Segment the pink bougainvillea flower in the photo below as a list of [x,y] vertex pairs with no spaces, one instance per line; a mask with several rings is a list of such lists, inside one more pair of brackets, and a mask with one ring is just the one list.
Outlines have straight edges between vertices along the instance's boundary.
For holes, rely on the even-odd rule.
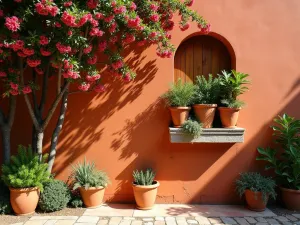
[[59,11],[58,7],[54,6],[52,6],[48,8],[47,9],[51,16],[55,17],[58,13]]
[[188,28],[189,30],[190,24],[188,23],[181,25],[180,26],[181,31],[186,31]]
[[122,68],[124,64],[122,60],[119,60],[111,64],[112,68],[115,70],[117,70],[121,68],[121,66]]
[[62,25],[58,22],[55,22],[55,27],[60,28],[61,26]]
[[97,56],[95,55],[87,59],[87,63],[90,65],[92,65],[96,64],[97,60]]
[[126,82],[130,82],[132,79],[129,73],[126,73],[123,78],[124,81]]
[[64,60],[64,69],[73,69],[73,64],[71,64],[68,60]]
[[109,41],[110,43],[114,44],[118,41],[118,37],[116,36],[114,36],[110,38]]
[[140,17],[137,16],[136,18],[132,18],[128,20],[127,25],[129,28],[135,28],[139,26],[141,21]]
[[76,17],[71,15],[66,11],[64,11],[62,15],[61,20],[64,24],[70,27],[75,27],[77,26],[76,21]]
[[163,27],[163,28],[165,31],[169,31],[173,30],[173,29],[175,25],[174,21],[170,20],[169,20],[167,21],[166,21]]
[[191,6],[193,5],[194,1],[195,0],[186,0],[185,4],[190,7]]
[[40,75],[44,74],[44,71],[40,68],[36,67],[34,68],[36,73]]
[[158,22],[159,20],[159,15],[158,14],[155,14],[151,15],[149,19],[153,22]]
[[4,13],[2,9],[0,9],[0,17],[3,17],[4,15]]
[[81,83],[78,87],[79,90],[84,91],[88,91],[90,87],[90,85],[91,84],[87,83],[83,82],[85,83]]
[[90,36],[95,36],[99,37],[103,36],[104,32],[100,30],[98,29],[100,28],[91,28],[90,32],[89,33]]
[[73,4],[72,1],[67,1],[69,2],[64,2],[64,5],[65,7],[69,7]]
[[125,6],[121,6],[119,7],[113,9],[115,10],[113,10],[115,14],[122,14],[126,12],[126,7]]
[[102,93],[103,92],[106,90],[105,86],[101,84],[98,84],[98,85],[94,87],[94,91],[98,93]]
[[11,48],[15,51],[22,50],[24,46],[24,41],[22,40],[17,40],[15,43],[11,44]]
[[22,90],[23,94],[27,94],[32,92],[32,90],[30,86],[24,86]]
[[129,44],[135,41],[135,36],[132,34],[127,33],[124,39],[123,40],[123,44]]
[[38,3],[36,3],[35,6],[36,12],[41,15],[47,16],[48,14],[48,10],[47,10],[45,5],[40,2]]
[[27,62],[28,66],[32,67],[36,67],[41,64],[41,60],[39,59],[33,59],[27,58]]
[[98,4],[98,0],[88,0],[87,3],[88,8],[91,9],[95,9],[96,8]]
[[6,72],[2,71],[0,71],[0,77],[7,77],[7,76]]
[[9,91],[11,95],[15,96],[19,94],[19,92],[20,91],[16,90],[13,89]]
[[10,83],[10,87],[15,90],[18,90],[19,85],[15,83],[11,82]]
[[110,15],[110,16],[104,18],[104,21],[108,23],[112,22],[114,18],[114,15]]
[[99,20],[104,18],[103,14],[98,12],[98,13],[95,14],[95,18]]
[[210,33],[211,29],[211,25],[209,24],[206,25],[198,24],[198,26],[202,33],[206,34]]
[[159,6],[155,4],[151,4],[150,7],[151,10],[153,11],[157,11],[159,7],[157,7]]
[[52,54],[51,51],[49,51],[45,49],[41,48],[40,51],[41,55],[46,56],[50,56]]
[[104,41],[100,41],[98,46],[98,50],[101,52],[103,52],[107,47],[107,41],[103,40]]
[[99,74],[95,74],[97,75],[88,75],[86,76],[86,80],[90,82],[93,82],[100,79],[101,77],[101,75]]
[[24,53],[20,51],[18,52],[17,53],[18,56],[24,58],[28,56]]
[[61,54],[67,53],[71,52],[71,47],[69,46],[64,45],[59,42],[56,44],[56,47]]
[[147,42],[146,40],[142,40],[136,43],[138,44],[136,45],[140,46],[144,46]]
[[5,20],[5,25],[7,28],[8,29],[13,32],[16,32],[18,29],[19,31],[20,25],[19,19],[15,16],[11,16],[13,17],[6,17]]
[[42,45],[47,45],[49,42],[49,40],[46,36],[42,35],[41,34],[39,43]]
[[98,21],[92,18],[89,20],[89,21],[93,27],[97,27],[99,25]]
[[112,33],[114,33],[115,32],[117,27],[117,22],[116,24],[115,22],[111,24],[109,28],[109,32]]
[[83,49],[83,53],[86,54],[90,53],[92,50],[92,45],[88,46],[88,47]]
[[67,34],[68,36],[72,36],[73,32],[70,30],[68,30]]
[[22,49],[23,53],[27,56],[30,56],[34,54],[35,53],[34,49],[24,48]]

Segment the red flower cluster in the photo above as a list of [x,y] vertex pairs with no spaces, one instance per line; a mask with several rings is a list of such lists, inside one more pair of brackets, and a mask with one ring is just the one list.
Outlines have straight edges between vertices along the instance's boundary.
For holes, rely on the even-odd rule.
[[89,82],[93,82],[100,79],[101,77],[101,75],[99,74],[95,74],[97,75],[88,75],[86,76],[86,80]]
[[81,83],[78,87],[79,90],[84,91],[88,91],[90,87],[90,84],[88,83],[82,82],[84,83]]
[[56,44],[56,47],[61,54],[63,54],[71,52],[71,47],[69,46],[64,45],[59,42]]
[[19,19],[15,16],[11,16],[13,17],[6,17],[5,20],[5,25],[7,28],[8,29],[13,32],[16,32],[20,27],[20,23]]
[[27,62],[28,66],[32,67],[36,67],[41,64],[41,60],[39,59],[33,59],[27,58]]
[[48,38],[46,36],[42,35],[41,37],[40,35],[40,39],[39,43],[42,45],[47,45],[49,42]]
[[57,6],[53,5],[49,5],[48,2],[53,2],[51,1],[42,0],[41,2],[35,4],[35,8],[37,13],[41,15],[46,16],[50,14],[50,15],[54,17],[58,14],[59,10]]

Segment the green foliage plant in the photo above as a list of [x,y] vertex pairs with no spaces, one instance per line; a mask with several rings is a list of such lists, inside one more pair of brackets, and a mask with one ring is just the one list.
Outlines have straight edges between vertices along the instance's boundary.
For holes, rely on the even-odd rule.
[[255,159],[259,160],[267,161],[266,170],[273,169],[276,175],[277,181],[279,184],[281,186],[289,189],[300,190],[300,120],[292,117],[286,114],[285,114],[274,119],[275,124],[272,128],[275,139],[275,148],[268,147],[264,148],[260,147],[257,149],[260,155]]
[[167,93],[166,93],[161,97],[165,99],[168,106],[175,107],[186,107],[192,104],[194,92],[194,86],[192,83],[188,82],[183,83],[181,79],[178,79],[178,81],[172,84],[170,88]]
[[245,103],[237,99],[237,97],[244,93],[249,89],[247,86],[251,82],[247,79],[249,75],[244,73],[238,72],[234,70],[231,70],[231,72],[226,72],[228,71],[223,70],[221,75],[219,75],[220,86],[221,94],[221,103],[230,108],[238,108],[242,107],[246,104]]
[[83,162],[72,166],[73,168],[72,176],[74,180],[74,184],[73,188],[74,190],[78,188],[78,187],[82,187],[86,189],[88,189],[92,187],[106,187],[110,182],[110,181],[107,175],[104,171],[98,170],[97,170],[94,162],[87,162],[85,158]]
[[183,131],[188,134],[192,135],[194,139],[195,139],[201,136],[202,130],[202,126],[198,121],[189,119],[190,120],[185,121],[182,127]]
[[31,146],[27,147],[20,145],[18,147],[18,151],[17,155],[11,157],[11,162],[3,165],[2,168],[2,179],[7,186],[14,188],[25,188],[38,187],[42,193],[43,189],[43,184],[49,180],[50,173],[47,170],[47,163],[45,163],[48,156],[44,155],[41,162],[39,160],[39,156],[32,151]]
[[196,104],[217,104],[219,100],[220,94],[220,84],[219,79],[218,77],[214,78],[212,74],[209,74],[208,78],[202,75],[203,76],[197,76],[196,79],[195,86],[194,99],[193,103]]
[[149,168],[145,170],[139,170],[141,171],[136,170],[133,172],[134,184],[139,185],[146,186],[153,185],[154,183],[154,179],[156,174],[155,173],[151,168]]
[[75,197],[74,196],[70,202],[70,206],[74,208],[79,208],[83,206],[83,202],[81,198],[78,196]]
[[44,189],[43,193],[41,193],[39,201],[39,207],[40,207],[42,211],[48,212],[52,212],[61,210],[66,207],[69,202],[71,199],[71,193],[67,186],[63,181],[57,180],[53,180],[49,181],[44,184]]
[[0,180],[0,215],[7,214],[11,213],[12,209],[10,203],[10,195],[8,187]]
[[246,190],[248,189],[254,192],[260,192],[262,193],[262,197],[264,202],[267,203],[268,198],[269,196],[273,198],[274,199],[276,199],[276,195],[275,186],[276,186],[275,182],[272,178],[268,177],[265,177],[258,173],[250,172],[246,172],[248,173],[242,173],[240,174],[240,178],[236,180],[236,191],[240,196],[241,198],[245,191]]

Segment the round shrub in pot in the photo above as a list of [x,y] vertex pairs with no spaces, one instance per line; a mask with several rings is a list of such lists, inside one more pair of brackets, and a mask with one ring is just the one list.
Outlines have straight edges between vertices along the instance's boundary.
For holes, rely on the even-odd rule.
[[275,181],[268,177],[263,176],[258,173],[249,172],[247,173],[241,173],[240,177],[236,182],[236,190],[240,196],[241,198],[244,194],[247,203],[247,207],[251,210],[256,211],[264,211],[266,207],[269,197],[276,198],[275,185],[276,187]]

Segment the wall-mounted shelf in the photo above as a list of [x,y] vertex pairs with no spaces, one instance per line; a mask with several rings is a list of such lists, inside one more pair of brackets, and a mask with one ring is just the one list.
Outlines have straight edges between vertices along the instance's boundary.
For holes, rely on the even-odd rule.
[[201,136],[199,138],[195,139],[190,135],[182,131],[182,128],[174,128],[170,127],[169,129],[170,135],[170,142],[173,143],[243,143],[244,141],[244,135],[245,129],[243,128],[215,128],[203,129]]

